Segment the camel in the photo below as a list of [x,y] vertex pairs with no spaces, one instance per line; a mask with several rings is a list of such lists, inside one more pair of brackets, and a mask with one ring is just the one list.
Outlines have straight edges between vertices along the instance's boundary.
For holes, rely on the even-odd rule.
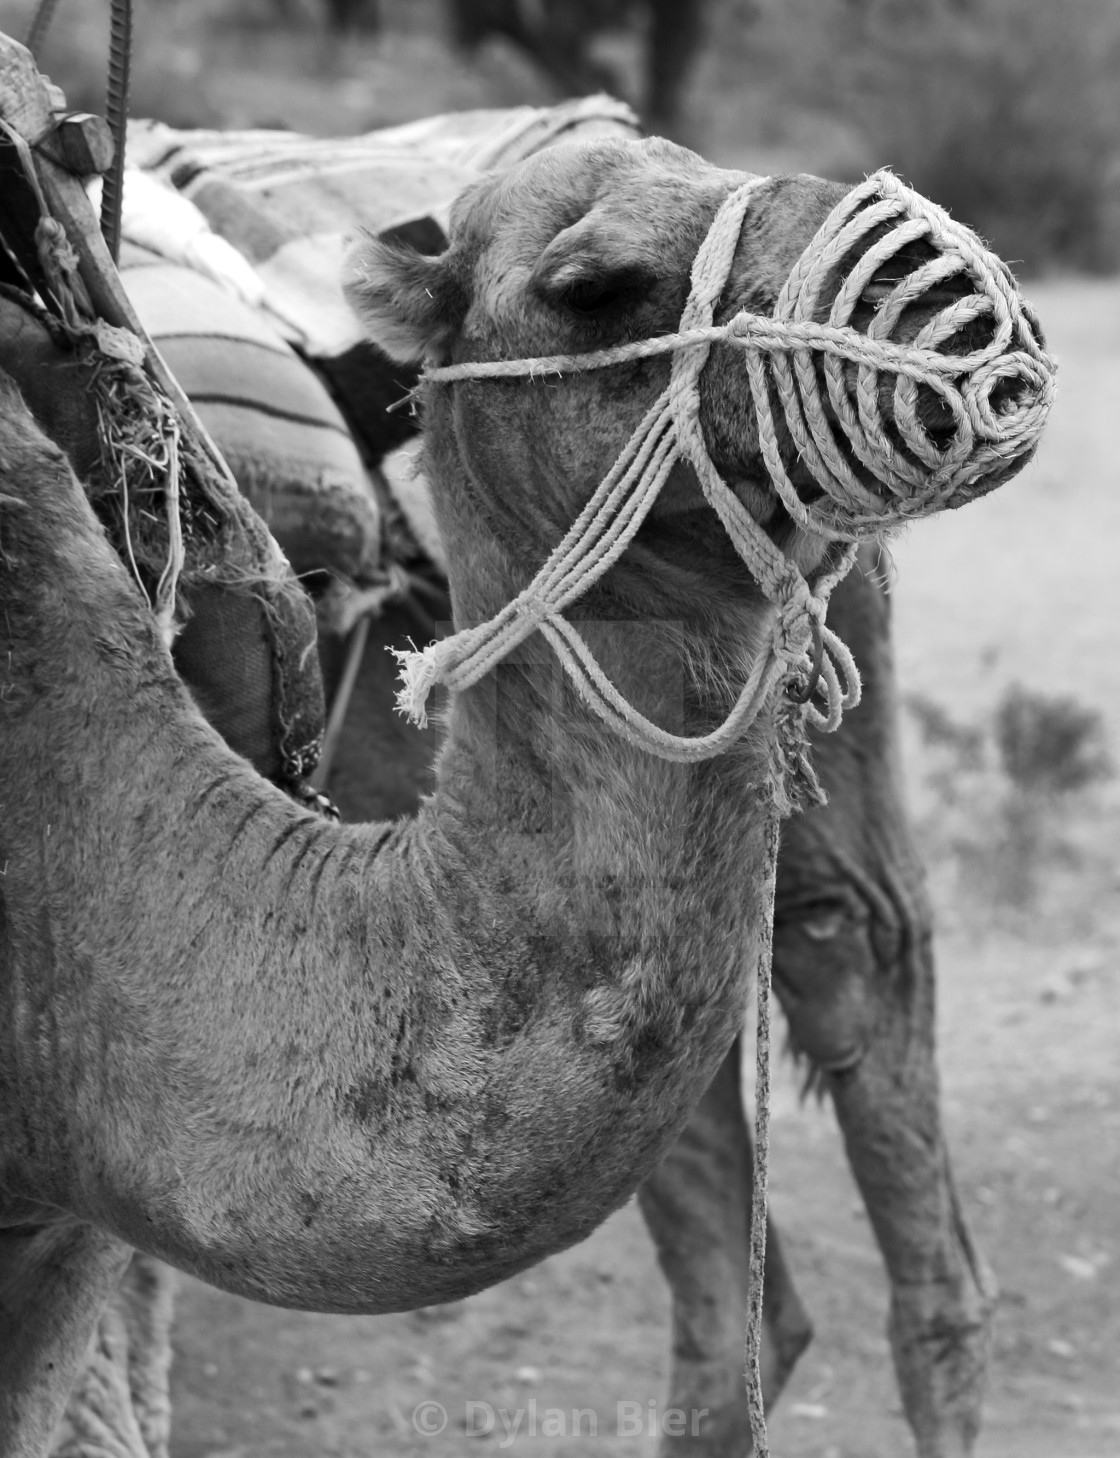
[[636,7],[627,0],[544,0],[544,4],[528,5],[515,0],[453,0],[449,7],[456,43],[469,52],[491,36],[501,36],[520,49],[567,94],[583,94],[601,90],[619,94],[618,77],[590,56],[590,44],[598,32],[626,25],[635,19],[645,28],[642,111],[646,125],[653,132],[674,137],[679,129],[684,88],[703,41],[706,5],[700,0],[654,0]]
[[[102,1307],[135,1247],[237,1294],[326,1311],[384,1311],[467,1295],[582,1237],[654,1169],[728,1054],[769,939],[777,833],[773,697],[739,740],[709,761],[660,759],[598,726],[581,698],[559,684],[542,643],[523,642],[514,662],[451,695],[435,793],[409,822],[331,827],[287,799],[229,751],[190,702],[128,577],[105,543],[69,466],[7,387],[0,412],[5,682],[4,848],[5,1022],[0,1270],[0,1431],[6,1452],[40,1454],[49,1442]],[[747,181],[666,143],[601,143],[557,149],[471,190],[453,218],[451,249],[438,260],[375,247],[352,293],[399,354],[520,354],[673,330],[688,291],[690,263],[722,201]],[[669,368],[656,358],[542,388],[474,381],[430,395],[425,436],[457,622],[485,620],[517,594],[658,394]],[[638,709],[697,735],[720,721],[775,617],[681,466],[625,556],[569,610],[613,683]],[[772,493],[732,347],[709,359],[700,419],[712,452],[775,546],[811,576],[835,559],[828,538],[798,525]],[[736,252],[725,307],[764,311],[845,188],[797,178],[758,184]],[[951,505],[1002,482],[1022,463],[999,456],[971,474]],[[943,300],[936,292],[905,326],[915,333]],[[920,417],[939,429],[938,400],[919,400]]]

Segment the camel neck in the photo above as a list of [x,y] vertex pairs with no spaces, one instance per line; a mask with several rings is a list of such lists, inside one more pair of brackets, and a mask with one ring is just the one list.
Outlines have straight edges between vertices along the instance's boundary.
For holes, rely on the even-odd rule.
[[[478,829],[485,825],[494,863],[509,862],[509,870],[568,889],[574,921],[599,926],[623,883],[630,889],[622,919],[631,929],[658,924],[685,882],[717,877],[722,885],[735,882],[736,866],[755,857],[760,831],[774,814],[765,743],[751,734],[725,755],[698,765],[674,763],[650,754],[604,727],[577,695],[548,643],[535,634],[478,684],[451,696],[436,805],[444,831],[477,847]],[[579,629],[599,664],[629,702],[672,734],[702,734],[726,713],[728,689],[713,684],[707,695],[696,680],[696,665],[711,661],[711,647],[680,621],[640,618],[604,593],[580,618]],[[494,610],[521,586],[513,574],[503,585],[491,552],[486,590],[453,582],[453,595],[467,600],[474,611]],[[741,641],[736,673],[749,665],[750,643]]]
[[[5,515],[5,549],[21,567],[2,581],[9,689],[0,707],[5,735],[4,1026],[0,1063],[17,1074],[0,1082],[0,1184],[9,1194],[62,1208],[230,1290],[320,1310],[381,1311],[464,1296],[585,1235],[649,1174],[724,1058],[738,1030],[772,915],[776,825],[758,743],[697,767],[663,763],[608,735],[557,682],[547,656],[511,665],[453,702],[437,792],[410,824],[335,828],[318,821],[261,782],[196,715],[62,459],[16,415],[14,467],[6,478],[30,505]],[[682,657],[668,624],[587,623],[606,670],[650,712],[671,710]],[[678,701],[685,721],[704,707],[691,688]]]

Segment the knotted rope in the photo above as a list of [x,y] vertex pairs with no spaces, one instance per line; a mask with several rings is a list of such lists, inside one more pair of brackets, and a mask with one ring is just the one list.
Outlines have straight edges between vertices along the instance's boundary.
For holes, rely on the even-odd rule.
[[[689,296],[676,333],[582,354],[465,363],[426,370],[427,383],[579,372],[666,353],[673,354],[669,384],[647,412],[607,476],[531,583],[492,619],[418,652],[399,652],[403,681],[398,706],[423,725],[426,696],[438,681],[458,690],[472,685],[536,630],[548,640],[579,693],[599,717],[627,740],[670,760],[694,761],[720,754],[751,725],[777,684],[803,680],[801,719],[830,731],[859,697],[859,676],[848,650],[823,622],[829,594],[855,559],[852,545],[813,590],[716,472],[702,436],[698,383],[714,342],[742,349],[763,459],[783,505],[799,527],[848,544],[968,498],[985,473],[1010,467],[1033,450],[1052,399],[1054,369],[1041,344],[1037,323],[1003,264],[967,229],[885,171],[852,190],[831,213],[794,266],[770,318],[742,310],[724,325],[713,324],[715,307],[726,285],[746,211],[765,177],[740,186],[721,206],[693,263]],[[630,544],[673,469],[684,457],[744,562],[778,610],[767,651],[759,655],[738,699],[722,725],[699,737],[672,735],[642,716],[613,686],[563,612],[614,564]],[[882,297],[865,333],[850,320],[882,267],[919,240],[932,245],[933,257],[906,271]],[[961,275],[971,290],[934,314],[908,344],[891,338],[906,310]],[[825,494],[815,502],[803,501],[786,468],[770,394],[776,396],[791,446]],[[980,320],[991,335],[981,347],[954,354],[946,346]],[[944,421],[933,432],[919,417],[923,386],[937,402]],[[824,708],[810,701],[818,670]],[[883,413],[889,398],[894,424]]]

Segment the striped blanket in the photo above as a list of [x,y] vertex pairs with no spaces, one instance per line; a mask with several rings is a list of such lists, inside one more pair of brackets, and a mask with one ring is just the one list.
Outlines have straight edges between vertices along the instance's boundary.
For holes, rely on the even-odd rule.
[[425,252],[444,248],[449,210],[456,195],[486,171],[502,168],[557,142],[596,136],[635,136],[637,121],[624,104],[599,96],[548,107],[450,114],[342,140],[318,140],[278,131],[177,131],[157,122],[134,122],[129,126],[122,277],[142,320],[229,461],[235,476],[300,573],[324,569],[362,588],[383,579],[387,562],[422,550],[406,527],[411,508],[406,490],[396,502],[376,467],[414,431],[407,412],[385,413],[414,384],[415,373],[392,363],[364,339],[341,293],[341,266],[348,238],[360,229],[406,239]]

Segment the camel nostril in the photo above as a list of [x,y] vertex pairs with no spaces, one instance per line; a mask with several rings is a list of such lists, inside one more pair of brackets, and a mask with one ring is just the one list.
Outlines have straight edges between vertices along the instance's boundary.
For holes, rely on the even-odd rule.
[[944,448],[950,441],[955,431],[956,421],[954,413],[941,396],[928,387],[920,386],[918,390],[918,402],[917,415],[929,438],[939,447]]

